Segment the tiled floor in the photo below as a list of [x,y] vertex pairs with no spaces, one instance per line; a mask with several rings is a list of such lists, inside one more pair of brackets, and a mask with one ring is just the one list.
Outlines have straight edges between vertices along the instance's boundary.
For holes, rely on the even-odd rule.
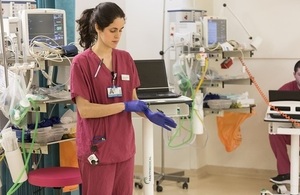
[[[268,178],[262,179],[258,179],[242,177],[234,176],[207,175],[201,178],[197,176],[191,176],[190,181],[188,185],[188,189],[182,189],[182,183],[179,183],[171,181],[163,181],[161,185],[163,188],[163,192],[154,192],[155,195],[260,195],[263,189],[267,190],[277,195],[277,192],[272,191],[272,183],[268,182]],[[133,195],[143,195],[143,189],[136,188]]]

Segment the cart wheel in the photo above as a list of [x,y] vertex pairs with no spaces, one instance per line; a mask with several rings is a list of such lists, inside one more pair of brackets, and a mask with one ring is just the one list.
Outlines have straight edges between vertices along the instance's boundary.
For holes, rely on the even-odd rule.
[[143,188],[143,184],[141,183],[136,182],[135,184],[135,188],[143,189],[141,188]]
[[182,186],[183,189],[188,189],[188,185],[185,181]]
[[156,191],[158,192],[162,192],[163,191],[163,187],[159,185],[156,186]]
[[277,192],[280,194],[282,194],[280,188],[278,188]]
[[138,188],[141,189],[143,188],[143,184],[141,183],[139,183]]
[[277,191],[278,187],[275,183],[274,185],[273,183],[272,188],[274,191]]

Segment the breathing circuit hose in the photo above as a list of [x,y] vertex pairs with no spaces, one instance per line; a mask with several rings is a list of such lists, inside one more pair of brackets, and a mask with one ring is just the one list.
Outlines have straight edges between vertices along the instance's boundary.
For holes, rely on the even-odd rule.
[[[171,137],[168,143],[168,145],[170,148],[174,148],[181,147],[186,144],[193,142],[193,141],[196,138],[193,130],[193,125],[190,124],[190,128],[192,129],[188,129],[184,127],[183,126],[182,122],[180,119],[179,127],[180,127]],[[193,101],[192,105],[192,109],[194,109],[195,103],[195,97],[200,88],[204,81],[206,72],[207,72],[208,66],[208,59],[205,59],[205,62],[203,67],[202,68],[201,73],[201,77],[199,81],[195,90],[192,90],[191,98]],[[181,128],[182,128],[187,131],[190,132],[188,136],[179,144],[173,144],[174,140],[175,142],[176,135],[177,137],[180,133]],[[199,114],[198,112],[192,112],[192,114],[196,115],[197,119],[201,121],[202,125],[203,124],[203,120]],[[196,120],[196,118],[194,118],[191,114],[191,119]]]
[[[26,157],[26,152],[24,140],[25,135],[24,134],[24,128],[22,131],[22,147],[23,157],[25,160],[25,164],[22,170],[22,171],[17,179],[17,180],[9,190],[7,193],[7,195],[11,195],[24,183],[18,183],[25,172],[25,171],[28,172],[28,166],[31,155],[33,150],[36,134],[38,125],[38,121],[39,117],[38,118],[38,114],[36,111],[35,116],[35,123],[34,132],[31,144],[30,145],[29,153]],[[29,101],[34,105],[35,105],[34,100],[33,102],[30,98]]]

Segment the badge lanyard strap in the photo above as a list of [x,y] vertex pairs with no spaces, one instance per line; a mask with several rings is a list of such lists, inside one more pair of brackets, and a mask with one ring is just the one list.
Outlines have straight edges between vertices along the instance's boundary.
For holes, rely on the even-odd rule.
[[112,70],[111,74],[112,76],[112,85],[114,89],[116,87],[116,83],[117,73],[114,66],[114,62],[112,62]]
[[112,82],[114,89],[116,87],[115,83],[117,75],[118,74],[114,71],[111,72],[112,78]]

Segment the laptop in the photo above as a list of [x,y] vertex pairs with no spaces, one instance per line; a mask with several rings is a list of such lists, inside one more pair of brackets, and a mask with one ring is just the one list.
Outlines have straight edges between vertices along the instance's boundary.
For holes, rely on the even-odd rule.
[[[285,101],[295,101],[300,103],[300,91],[295,91],[277,90],[269,90],[269,101],[272,105],[272,102]],[[296,107],[296,112],[299,112],[299,114],[292,112],[289,106],[283,106],[285,105],[280,106],[276,105],[275,107],[279,110],[283,112],[285,112],[285,114],[294,119],[300,120],[300,106],[298,107]],[[274,113],[276,114],[270,114],[271,118],[284,119],[286,118],[279,113]],[[275,110],[273,109],[271,108],[271,110]]]
[[149,59],[145,60],[134,60],[137,69],[141,84],[139,88],[137,90],[137,95],[139,99],[153,99],[172,98],[176,98],[182,96],[179,94],[175,93],[171,91],[170,90],[168,83],[167,75],[164,60],[162,59]]
[[279,90],[269,90],[269,100],[270,102],[277,101],[300,101],[300,91],[295,91]]

